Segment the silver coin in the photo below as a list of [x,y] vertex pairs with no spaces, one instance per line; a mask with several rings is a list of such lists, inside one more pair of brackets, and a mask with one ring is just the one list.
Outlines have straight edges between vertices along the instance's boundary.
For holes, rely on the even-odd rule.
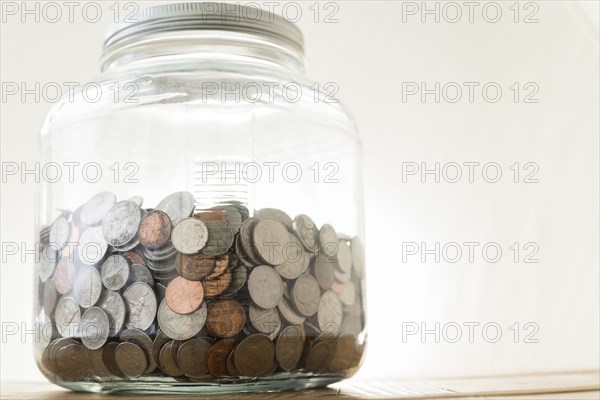
[[205,324],[207,316],[207,310],[206,303],[202,303],[199,309],[190,314],[185,315],[176,313],[168,307],[166,300],[163,300],[159,306],[157,318],[160,329],[168,336],[175,340],[186,340],[191,338],[198,334],[201,331]]
[[329,290],[324,292],[319,301],[317,319],[320,331],[336,336],[338,334],[342,323],[342,304],[337,294],[331,290]]
[[134,282],[124,291],[123,296],[127,304],[127,307],[129,311],[129,317],[126,324],[127,328],[134,328],[142,330],[148,329],[152,324],[155,318],[157,309],[157,299],[151,287],[144,283],[140,282]]
[[60,335],[67,338],[78,337],[79,335],[79,328],[81,316],[80,308],[77,302],[74,298],[67,296],[62,296],[59,300],[55,308],[55,316],[54,316],[57,328]]
[[350,242],[347,240],[339,240],[338,242],[337,261],[337,265],[341,271],[341,272],[346,273],[350,272],[352,268],[352,251],[350,246]]
[[248,312],[249,320],[256,331],[270,336],[278,333],[281,328],[281,320],[278,312],[276,308],[268,309],[261,309],[252,303],[249,308]]
[[48,245],[41,250],[40,259],[40,265],[38,274],[41,282],[45,282],[53,275],[59,256],[56,248],[52,245]]
[[120,332],[124,324],[126,316],[126,309],[124,300],[119,293],[109,290],[105,290],[99,301],[98,306],[104,310],[109,317],[111,324],[111,336]]
[[139,264],[133,264],[130,268],[130,272],[132,276],[132,281],[136,281],[145,283],[152,287],[154,284],[154,280],[150,271],[146,266]]
[[102,282],[107,289],[117,291],[123,288],[128,281],[130,274],[130,268],[127,260],[121,255],[112,255],[105,260],[101,268],[101,276]]
[[79,215],[79,219],[83,225],[88,225],[86,226],[95,225],[101,223],[107,212],[112,208],[116,201],[116,196],[110,192],[102,192],[91,198],[81,209]]
[[250,296],[256,305],[264,309],[270,309],[276,307],[283,295],[284,286],[279,274],[273,267],[263,265],[253,268],[248,279],[248,288]]
[[186,192],[177,192],[168,196],[157,205],[155,209],[166,213],[170,218],[173,224],[174,225],[184,218],[191,216],[195,208],[195,200],[193,194]]
[[234,234],[238,233],[242,223],[242,216],[236,207],[229,205],[221,206],[225,214],[227,222],[231,230]]
[[108,243],[114,246],[123,246],[135,239],[142,214],[141,210],[136,203],[128,200],[124,200],[117,203],[110,209],[104,218],[102,225],[103,233],[105,238]]
[[272,218],[276,219],[284,224],[287,229],[291,232],[293,228],[293,224],[292,220],[287,213],[281,210],[273,208],[263,208],[255,212],[254,217],[262,220],[268,218]]
[[243,265],[239,265],[231,269],[232,278],[230,284],[221,295],[223,297],[227,297],[235,295],[239,290],[243,287],[247,280],[247,268]]
[[150,250],[142,246],[140,248],[142,253],[144,257],[152,261],[163,261],[177,254],[177,250],[173,246],[171,242],[168,242],[167,244],[159,249],[154,250]]
[[81,338],[82,344],[89,349],[94,350],[101,348],[108,339],[110,328],[108,315],[100,307],[90,307],[82,314],[80,324]]
[[120,252],[124,252],[132,250],[137,247],[140,243],[139,239],[135,236],[130,242],[125,244],[121,246],[113,246],[113,250]]
[[[334,275],[335,279],[341,283],[345,283],[350,281],[352,271],[350,270],[343,272],[336,268],[334,271]],[[334,264],[337,266],[337,263]]]
[[51,315],[56,305],[57,293],[54,280],[50,279],[42,283],[42,297],[41,301],[44,309],[44,311],[47,315]]
[[56,220],[55,220],[51,227],[49,235],[49,242],[54,245],[59,249],[63,248],[69,238],[70,232],[70,224],[65,216],[61,216]]
[[211,256],[215,256],[225,254],[230,249],[233,244],[234,239],[234,235],[230,227],[226,222],[212,221],[206,221],[205,225],[208,231],[208,239],[205,246],[201,250],[204,255]]
[[329,224],[323,224],[319,232],[319,243],[324,253],[329,256],[336,256],[338,249],[338,238],[334,228]]
[[293,229],[296,234],[306,249],[310,252],[314,253],[318,252],[319,248],[319,244],[317,240],[318,235],[319,231],[312,219],[304,214],[299,214],[293,221]]
[[274,267],[284,279],[295,279],[303,273],[305,272],[308,267],[307,263],[304,261],[306,256],[302,244],[296,236],[289,232],[288,236],[289,240],[283,247],[283,253],[285,261],[281,264]]
[[289,300],[284,296],[279,302],[277,307],[284,319],[293,325],[298,325],[303,324],[306,318],[298,313],[293,307]]
[[354,304],[354,303],[356,299],[356,291],[353,282],[350,281],[344,284],[344,288],[340,294],[339,293],[339,297],[343,304],[348,306]]
[[352,264],[356,273],[360,277],[364,277],[364,250],[362,242],[358,236],[352,237],[351,246],[352,260]]
[[320,296],[320,288],[318,283],[313,276],[305,273],[296,279],[292,288],[291,293],[292,301],[296,309],[303,315],[307,317],[313,315],[318,311]]
[[136,204],[141,208],[143,204],[144,199],[140,196],[138,195],[134,195],[136,196],[133,196],[128,200]]
[[254,228],[259,221],[259,219],[255,218],[249,218],[244,220],[240,228],[239,235],[238,239],[243,252],[249,259],[253,264],[261,264],[262,260],[258,256],[254,250],[253,240],[253,234]]
[[77,254],[80,261],[86,265],[94,265],[102,260],[108,248],[108,244],[105,239],[102,232],[102,227],[98,226],[90,227],[84,230],[80,237],[79,244],[77,247]]
[[150,269],[156,273],[165,273],[174,271],[176,268],[176,262],[175,264],[176,257],[176,253],[164,260],[156,261],[147,260],[147,265]]
[[204,222],[192,217],[183,219],[174,226],[171,236],[173,245],[178,252],[185,254],[195,254],[204,248],[207,242],[209,234],[207,227]]
[[357,338],[362,330],[361,324],[358,318],[353,316],[346,316],[343,321],[338,336],[352,336]]
[[84,308],[90,307],[97,303],[102,291],[102,281],[99,272],[93,267],[87,266],[83,266],[78,271],[74,281],[73,290],[73,295],[79,305]]
[[156,283],[155,285],[156,289],[156,294],[158,299],[159,305],[165,299],[166,293],[166,285],[161,283]]
[[285,244],[289,242],[288,231],[283,223],[274,218],[267,218],[258,221],[255,226],[253,232],[253,245],[257,255],[266,263],[270,265],[281,265],[285,260],[283,252]]

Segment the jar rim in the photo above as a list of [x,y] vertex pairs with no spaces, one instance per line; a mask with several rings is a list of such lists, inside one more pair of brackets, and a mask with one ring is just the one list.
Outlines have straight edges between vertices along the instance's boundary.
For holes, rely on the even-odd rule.
[[127,40],[152,33],[197,30],[239,32],[254,34],[266,40],[274,39],[284,42],[302,54],[304,53],[304,42],[302,33],[295,25],[282,17],[271,12],[254,7],[244,6],[237,3],[196,2],[192,3],[179,3],[163,5],[142,9],[130,16],[110,25],[105,35],[104,52]]

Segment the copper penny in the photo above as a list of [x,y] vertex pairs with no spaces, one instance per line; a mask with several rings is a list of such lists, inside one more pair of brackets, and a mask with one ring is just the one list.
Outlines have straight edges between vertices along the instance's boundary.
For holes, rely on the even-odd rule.
[[207,355],[208,352],[211,347],[211,343],[204,339],[197,338],[195,339],[191,339],[183,343],[179,348],[177,354],[177,363],[179,367],[184,373],[186,376],[199,377],[203,376],[208,372]]
[[232,337],[238,334],[245,325],[246,319],[244,308],[235,300],[219,300],[208,303],[208,312],[206,326],[210,333],[218,337],[225,338]]
[[55,269],[54,276],[54,281],[56,289],[60,294],[66,294],[70,292],[73,286],[75,274],[75,265],[68,260],[68,258],[61,258],[58,263]]
[[235,339],[230,338],[218,341],[211,347],[207,354],[208,364],[208,369],[211,374],[216,377],[228,376],[227,363],[228,356],[234,349],[236,345]]
[[227,222],[226,216],[225,213],[216,211],[209,211],[205,212],[202,212],[194,214],[194,217],[206,223],[207,222]]
[[189,255],[185,255],[181,253],[178,253],[175,259],[175,265],[177,273],[185,279],[195,281],[200,280],[212,274],[215,269],[217,258],[201,254]]
[[229,265],[230,261],[230,259],[229,255],[225,254],[223,255],[217,256],[213,259],[215,259],[215,267],[213,271],[207,278],[207,279],[211,279],[216,278],[223,274],[227,269]]
[[202,304],[204,297],[204,290],[201,282],[188,280],[181,277],[176,277],[168,284],[165,299],[170,309],[179,314],[190,314],[197,310]]
[[261,334],[254,334],[244,339],[237,347],[234,357],[234,362],[235,366],[242,376],[255,377],[262,375],[265,371],[270,369],[274,361],[275,355],[275,346],[268,336]]
[[172,225],[170,217],[165,212],[157,210],[153,210],[146,214],[142,219],[138,228],[138,237],[142,245],[148,249],[157,249],[166,244],[170,237],[172,229]]
[[161,369],[166,375],[174,377],[183,375],[184,373],[179,367],[176,362],[177,356],[177,352],[181,342],[173,340],[164,345],[160,351],[159,358],[159,365]]
[[204,292],[206,297],[213,297],[217,296],[221,294],[228,288],[230,284],[232,279],[232,273],[228,268],[223,274],[218,277],[214,279],[207,279],[203,282],[204,286]]

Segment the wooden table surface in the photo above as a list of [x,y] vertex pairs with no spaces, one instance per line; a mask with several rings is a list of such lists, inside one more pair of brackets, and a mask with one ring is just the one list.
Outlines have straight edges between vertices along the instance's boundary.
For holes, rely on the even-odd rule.
[[[223,399],[234,398],[238,400],[270,400],[283,399],[306,400],[333,398],[358,400],[363,399],[439,399],[447,398],[470,399],[567,399],[571,400],[588,399],[600,400],[600,370],[587,371],[483,377],[452,378],[423,380],[363,381],[349,380],[324,389],[273,393],[245,393],[232,396],[226,395],[216,396],[194,395],[161,395],[155,398],[175,400],[195,398],[208,399]],[[0,392],[0,398],[10,400],[46,399],[59,400],[90,400],[116,398],[120,400],[138,399],[149,399],[148,395],[107,395],[70,392],[46,382],[2,382]]]

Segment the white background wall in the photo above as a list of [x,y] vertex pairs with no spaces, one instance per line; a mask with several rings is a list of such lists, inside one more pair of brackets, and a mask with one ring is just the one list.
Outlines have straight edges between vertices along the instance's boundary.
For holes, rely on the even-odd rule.
[[[309,75],[317,82],[335,81],[340,87],[339,96],[353,112],[363,136],[365,156],[369,328],[370,334],[367,360],[359,376],[372,378],[480,374],[546,370],[599,368],[599,233],[598,220],[599,72],[598,2],[539,1],[519,4],[519,22],[515,24],[511,2],[499,2],[503,17],[495,24],[482,17],[483,1],[475,10],[471,24],[464,5],[460,22],[434,21],[435,17],[403,14],[408,2],[338,2],[337,24],[314,23],[310,3],[302,3],[303,15],[298,24],[305,34]],[[1,26],[1,79],[3,83],[85,82],[97,76],[103,31],[112,18],[106,2],[102,21],[88,24],[77,12],[73,24],[64,17],[58,24],[6,15]],[[32,261],[3,256],[1,271],[2,380],[42,379],[33,362],[31,344],[5,334],[6,323],[30,323],[32,304]],[[38,158],[37,135],[50,103],[12,96],[1,103],[1,162],[34,162]],[[34,194],[35,182],[10,179],[2,185],[1,242],[33,243]],[[424,184],[418,175],[402,180],[402,162],[432,163],[497,162],[504,173],[498,183],[486,183],[478,168],[472,184],[465,175],[459,183],[433,182],[431,175]],[[504,252],[498,263],[486,263],[478,246],[473,264],[464,256],[457,264],[409,255],[403,263],[401,246],[406,242],[428,243],[497,242]],[[462,99],[456,103],[413,96],[402,102],[403,82],[426,82],[430,89],[437,82],[478,82],[473,103],[469,102],[465,85]],[[452,322],[463,326],[463,337],[455,344],[428,334],[423,341],[417,334],[402,340],[403,323],[425,324],[430,330],[437,321],[453,337]],[[537,163],[539,183],[513,183],[511,164]],[[514,262],[509,247],[513,242],[537,244],[537,263]],[[536,103],[514,102],[509,86],[518,81],[523,96],[525,82],[539,86]],[[499,101],[491,104],[482,97],[481,86],[494,81],[504,90]],[[480,328],[491,321],[503,329],[498,343],[487,343]],[[523,343],[527,321],[540,328],[534,336],[538,343]],[[471,344],[465,322],[479,323]],[[536,10],[537,23],[523,24],[524,16]],[[521,336],[515,344],[511,325],[519,323]]]

